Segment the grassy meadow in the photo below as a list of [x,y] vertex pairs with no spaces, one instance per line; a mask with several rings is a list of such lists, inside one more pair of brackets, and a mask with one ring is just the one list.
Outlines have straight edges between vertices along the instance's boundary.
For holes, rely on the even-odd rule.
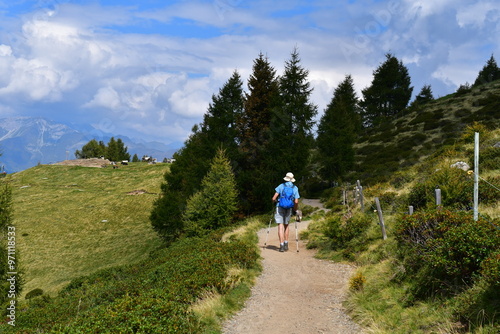
[[[160,245],[161,241],[152,229],[149,219],[151,205],[159,193],[163,175],[170,167],[166,164],[149,165],[144,163],[133,163],[116,169],[53,165],[42,165],[8,176],[13,192],[14,220],[18,234],[17,246],[20,252],[24,283],[23,295],[34,289],[42,289],[44,293],[53,296],[74,278],[91,274],[103,268],[134,263],[147,258],[148,254]],[[140,190],[140,194],[133,193]]]

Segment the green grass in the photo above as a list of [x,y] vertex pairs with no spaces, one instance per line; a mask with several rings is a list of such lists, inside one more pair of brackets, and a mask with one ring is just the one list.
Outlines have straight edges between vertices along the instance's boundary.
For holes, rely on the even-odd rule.
[[[163,175],[169,168],[167,164],[150,165],[142,163],[135,163],[116,169],[50,165],[42,165],[8,176],[13,192],[14,223],[17,229],[17,246],[20,252],[24,283],[23,295],[36,288],[42,289],[45,293],[53,296],[74,278],[93,273],[101,269],[114,266],[134,263],[146,258],[149,252],[161,246],[161,241],[151,227],[149,216],[152,203],[159,193]],[[139,195],[128,195],[135,190],[143,190],[147,192]]]
[[431,155],[444,146],[452,146],[459,140],[465,128],[478,120],[490,130],[500,127],[499,106],[500,82],[496,81],[472,89],[469,93],[461,95],[453,94],[443,97],[424,105],[418,110],[409,111],[402,117],[384,122],[378,127],[365,130],[365,134],[360,137],[354,146],[356,154],[356,165],[348,177],[353,180],[361,179],[366,186],[389,180],[391,174],[402,168],[418,164],[421,159]]

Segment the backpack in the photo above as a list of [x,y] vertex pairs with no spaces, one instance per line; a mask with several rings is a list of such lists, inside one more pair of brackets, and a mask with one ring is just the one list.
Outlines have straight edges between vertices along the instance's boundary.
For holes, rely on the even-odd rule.
[[294,186],[290,187],[285,184],[284,185],[283,189],[281,192],[279,199],[278,206],[280,207],[289,209],[294,207]]

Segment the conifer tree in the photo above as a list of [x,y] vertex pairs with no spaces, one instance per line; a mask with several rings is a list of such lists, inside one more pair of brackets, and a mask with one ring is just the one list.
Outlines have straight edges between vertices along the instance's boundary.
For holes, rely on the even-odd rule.
[[212,96],[212,100],[204,117],[203,123],[201,125],[201,132],[206,136],[205,143],[212,147],[210,149],[213,153],[218,148],[223,147],[231,161],[236,158],[237,150],[237,146],[236,139],[237,135],[236,124],[236,118],[243,113],[244,96],[242,87],[243,83],[238,72],[234,70],[233,74],[223,87],[219,91],[218,95]]
[[431,87],[430,85],[424,85],[421,90],[419,94],[416,96],[414,101],[412,102],[411,107],[414,107],[419,106],[434,100],[434,98]]
[[201,182],[201,189],[188,199],[186,209],[183,214],[183,219],[185,228],[188,235],[203,235],[210,231],[229,226],[234,220],[234,215],[238,207],[237,197],[238,193],[236,185],[235,177],[231,168],[230,162],[226,156],[224,150],[220,149],[212,161],[210,169]]
[[124,144],[121,138],[116,139],[116,141],[114,137],[111,137],[110,141],[108,143],[106,150],[106,158],[110,160],[111,161],[120,161],[127,160],[127,162],[130,158],[130,155],[127,150],[127,148]]
[[396,57],[391,54],[386,54],[386,60],[374,72],[372,82],[370,86],[362,90],[363,98],[361,105],[363,109],[364,119],[364,125],[369,127],[381,123],[384,119],[397,117],[407,106],[412,94],[411,79],[408,73],[408,69]]
[[134,154],[132,160],[132,162],[140,162],[140,159],[139,159],[137,154]]
[[312,133],[312,128],[314,124],[314,118],[317,113],[317,106],[313,104],[310,100],[312,89],[308,80],[309,72],[301,66],[298,50],[294,49],[291,54],[290,59],[285,62],[284,74],[279,79],[280,98],[279,107],[274,109],[271,127],[271,153],[268,157],[274,167],[271,171],[275,173],[273,180],[281,179],[288,171],[293,171],[299,178],[307,174],[310,151],[314,144],[314,139]]
[[246,211],[260,211],[265,209],[268,205],[263,202],[269,195],[270,175],[278,166],[270,164],[268,159],[273,152],[270,151],[271,129],[271,121],[279,101],[279,86],[275,70],[266,58],[262,53],[254,60],[253,71],[248,80],[248,90],[244,106],[244,111],[237,120],[237,138],[239,145],[239,168],[237,178],[239,185],[245,189],[241,191]]
[[168,242],[173,241],[183,233],[184,227],[182,216],[186,206],[187,199],[200,189],[201,181],[209,169],[211,161],[220,147],[227,149],[228,158],[232,161],[237,153],[235,138],[235,119],[237,114],[241,113],[243,106],[243,98],[242,83],[239,74],[235,71],[231,77],[219,91],[219,95],[214,95],[201,125],[195,125],[190,136],[186,141],[182,149],[175,153],[173,157],[175,161],[171,166],[170,171],[165,174],[165,181],[162,185],[161,195],[154,203],[150,218],[154,229]]
[[473,85],[473,87],[500,79],[500,70],[493,55],[492,55],[485,65],[479,73]]
[[343,177],[353,166],[354,162],[354,150],[353,146],[356,139],[357,132],[361,127],[361,120],[359,112],[358,99],[355,91],[352,77],[348,74],[335,90],[332,99],[320,120],[318,127],[317,143],[320,167],[320,173],[323,179],[329,181],[337,181]]

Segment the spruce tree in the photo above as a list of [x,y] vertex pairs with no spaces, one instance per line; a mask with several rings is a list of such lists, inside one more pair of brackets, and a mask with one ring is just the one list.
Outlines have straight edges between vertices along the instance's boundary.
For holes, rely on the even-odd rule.
[[386,54],[386,60],[374,71],[372,82],[370,86],[362,90],[363,98],[361,105],[363,109],[364,119],[364,125],[369,127],[379,124],[389,118],[394,118],[401,114],[408,104],[412,94],[411,79],[408,73],[408,69],[396,57],[391,54]]
[[268,157],[274,167],[270,172],[274,172],[274,180],[282,178],[287,172],[291,171],[300,178],[307,175],[310,152],[314,144],[314,139],[312,134],[312,130],[314,123],[314,118],[317,113],[317,106],[310,101],[312,89],[308,80],[309,71],[305,69],[301,66],[298,50],[294,49],[289,60],[285,62],[284,74],[279,79],[279,85],[280,95],[279,106],[273,110],[273,116],[271,126],[271,153]]
[[202,124],[193,126],[191,135],[186,141],[182,149],[175,153],[173,157],[175,161],[171,166],[170,171],[165,174],[160,197],[154,203],[150,218],[153,228],[170,243],[183,233],[184,227],[182,216],[186,206],[187,199],[200,189],[201,181],[210,168],[210,162],[214,157],[218,148],[224,148],[232,162],[237,152],[235,137],[235,123],[236,115],[242,112],[243,106],[243,98],[242,83],[239,74],[235,71],[231,77],[219,91],[219,95],[214,95],[207,111]]
[[218,95],[213,95],[212,100],[204,117],[203,123],[201,125],[201,132],[206,136],[205,143],[209,145],[212,152],[221,147],[225,149],[230,160],[235,160],[237,152],[237,146],[236,139],[237,135],[236,124],[236,118],[243,113],[244,96],[242,87],[243,83],[238,72],[234,71],[231,77],[219,91]]
[[430,85],[424,85],[421,90],[419,94],[416,96],[414,101],[412,102],[411,107],[417,107],[434,100],[434,98],[431,87]]
[[238,207],[237,203],[238,194],[235,177],[231,168],[230,162],[226,156],[224,150],[220,149],[212,161],[210,169],[201,182],[201,189],[188,199],[186,209],[183,214],[183,219],[185,228],[188,235],[203,235],[209,232],[220,228],[229,226],[234,220],[234,215]]
[[121,138],[116,139],[112,136],[106,148],[106,153],[105,157],[111,161],[120,161],[127,160],[127,162],[130,158],[130,155],[127,150],[127,148],[124,144]]
[[269,190],[272,178],[272,173],[278,166],[269,162],[269,158],[272,153],[270,149],[271,131],[271,121],[279,100],[279,85],[275,70],[261,52],[258,58],[254,60],[253,71],[248,80],[248,91],[244,106],[244,111],[237,120],[237,138],[239,145],[239,168],[237,178],[239,186],[245,188],[241,191],[244,206],[246,211],[261,211],[270,206],[265,201],[269,196]]
[[317,133],[317,144],[320,167],[320,173],[323,179],[327,181],[338,181],[353,167],[354,161],[354,150],[353,146],[356,140],[357,131],[361,128],[361,121],[359,111],[358,99],[355,91],[352,77],[348,74],[335,90],[332,99],[320,120]]
[[493,55],[492,55],[485,65],[479,73],[473,85],[473,87],[490,82],[500,79],[500,70]]

